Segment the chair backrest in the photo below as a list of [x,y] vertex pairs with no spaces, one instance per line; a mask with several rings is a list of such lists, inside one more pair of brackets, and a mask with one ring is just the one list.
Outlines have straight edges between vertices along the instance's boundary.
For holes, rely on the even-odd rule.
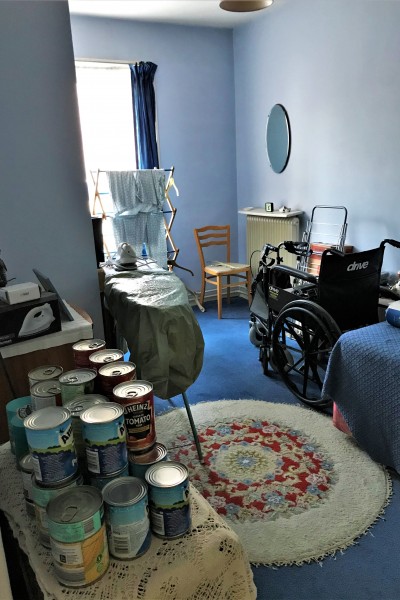
[[384,244],[379,247],[366,251],[341,255],[327,251],[323,252],[318,282],[318,302],[335,320],[342,331],[372,324],[378,322],[378,309],[380,278],[384,252]]
[[204,269],[206,262],[204,251],[204,248],[208,248],[213,246],[223,248],[225,248],[225,256],[221,256],[221,252],[210,257],[216,260],[223,260],[230,263],[230,225],[219,226],[215,225],[211,225],[193,229],[194,233],[202,269]]

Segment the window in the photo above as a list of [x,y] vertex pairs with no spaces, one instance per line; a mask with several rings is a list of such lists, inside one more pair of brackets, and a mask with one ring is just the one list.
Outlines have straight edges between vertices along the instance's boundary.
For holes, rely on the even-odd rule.
[[[97,171],[124,170],[133,170],[137,168],[135,148],[130,70],[127,64],[76,61],[77,90],[86,174],[87,178],[91,214],[101,216],[103,211],[109,217],[113,215],[113,209],[106,174],[100,172],[98,189],[100,193],[100,202],[95,200],[95,181],[97,177]],[[107,218],[103,223],[103,234],[106,250],[113,252],[115,248],[111,219]]]

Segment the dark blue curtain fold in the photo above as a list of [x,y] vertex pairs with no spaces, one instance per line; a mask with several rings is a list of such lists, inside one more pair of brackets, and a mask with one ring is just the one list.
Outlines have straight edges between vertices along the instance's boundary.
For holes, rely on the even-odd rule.
[[158,152],[155,127],[156,119],[156,111],[155,94],[153,82],[155,73],[157,69],[157,65],[150,62],[141,62],[134,64],[130,64],[133,107],[134,123],[136,138],[137,161],[139,169],[148,169],[159,168]]

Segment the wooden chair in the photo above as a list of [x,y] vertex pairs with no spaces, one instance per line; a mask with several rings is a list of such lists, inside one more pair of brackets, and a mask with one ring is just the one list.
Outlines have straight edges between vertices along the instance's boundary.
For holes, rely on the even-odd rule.
[[[250,305],[251,299],[251,270],[250,265],[230,262],[230,225],[218,226],[212,225],[194,229],[194,233],[200,260],[202,272],[202,279],[200,297],[200,304],[203,304],[206,284],[211,284],[217,287],[218,319],[222,319],[222,290],[226,288],[228,304],[230,301],[230,290],[232,287],[243,286],[247,287],[248,300]],[[223,255],[210,264],[206,264],[205,251],[208,258],[211,252],[204,249],[212,246],[220,246],[222,251],[225,248]],[[231,282],[231,277],[235,278],[235,282]],[[226,283],[223,282],[226,277]]]

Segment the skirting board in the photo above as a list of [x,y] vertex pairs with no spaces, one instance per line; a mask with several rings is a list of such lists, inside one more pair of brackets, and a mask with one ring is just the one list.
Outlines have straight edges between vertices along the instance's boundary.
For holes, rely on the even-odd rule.
[[[247,299],[248,295],[247,294],[247,290],[243,286],[239,286],[236,288],[231,288],[231,294],[230,292],[231,297],[239,297]],[[204,302],[211,301],[217,301],[217,296],[216,291],[212,290],[207,290],[205,293]],[[188,291],[189,302],[191,306],[195,306],[197,304],[193,296],[194,292],[199,300],[200,293],[192,291],[193,290]],[[223,294],[223,298],[226,298],[226,290]]]

